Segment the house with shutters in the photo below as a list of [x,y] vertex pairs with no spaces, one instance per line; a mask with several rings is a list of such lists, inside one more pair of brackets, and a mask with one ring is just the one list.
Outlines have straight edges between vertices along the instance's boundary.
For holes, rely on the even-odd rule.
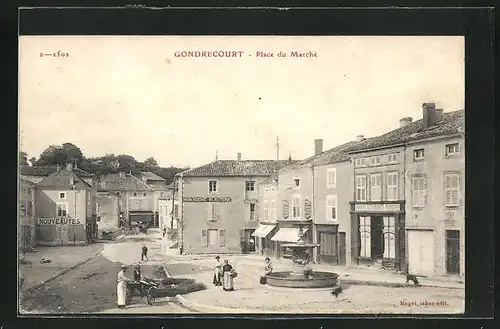
[[323,139],[315,139],[314,144],[314,155],[306,159],[297,162],[282,169],[278,173],[278,196],[279,202],[277,223],[280,230],[270,239],[275,242],[276,258],[289,257],[290,251],[280,245],[297,242],[299,227],[304,231],[306,242],[318,243],[320,247],[313,249],[310,260],[319,263],[339,265],[346,265],[351,263],[350,240],[351,231],[350,220],[350,204],[352,193],[352,167],[349,156],[346,151],[352,146],[357,145],[358,141],[351,141],[323,152]]
[[425,276],[448,274],[465,275],[464,258],[465,223],[464,202],[465,153],[464,134],[464,110],[444,113],[443,109],[437,109],[435,103],[423,103],[422,108],[422,119],[415,121],[408,117],[400,119],[400,127],[380,136],[367,139],[348,151],[353,160],[354,182],[354,192],[351,204],[351,235],[353,259],[359,264],[370,264],[379,263],[383,266]]
[[278,195],[278,175],[274,173],[271,177],[258,184],[257,203],[257,213],[256,213],[258,224],[259,224],[257,228],[252,234],[255,240],[255,245],[256,253],[268,257],[276,257],[276,243],[271,240],[274,235],[278,230],[277,224],[279,200]]
[[196,168],[185,171],[176,175],[179,188],[179,241],[183,253],[230,253],[255,252],[255,239],[252,234],[258,226],[257,217],[257,187],[279,169],[287,164],[287,161],[265,160],[241,160],[241,153],[236,160],[218,160]]
[[31,182],[24,179],[20,179],[19,184],[19,214],[18,223],[19,243],[20,247],[26,248],[35,246],[35,228],[36,224],[35,213],[35,184]]
[[[29,181],[33,183],[38,183],[51,174],[63,168],[59,165],[55,166],[19,166],[19,170],[20,178]],[[82,180],[91,185],[93,185],[94,179],[94,175],[83,170],[79,168],[75,165],[73,165],[72,171],[79,176]]]

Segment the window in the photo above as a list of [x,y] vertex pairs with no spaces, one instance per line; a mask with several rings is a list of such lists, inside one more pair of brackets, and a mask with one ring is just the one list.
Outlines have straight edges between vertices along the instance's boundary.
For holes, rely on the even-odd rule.
[[22,200],[20,202],[20,217],[22,217],[26,216],[26,201]]
[[379,173],[377,174],[371,174],[370,177],[370,197],[371,201],[380,201],[381,199],[381,193],[382,189],[381,184],[381,174]]
[[361,158],[360,161],[360,165],[361,167],[365,167],[367,164],[367,159],[365,158]]
[[213,180],[210,180],[209,183],[209,193],[213,193],[217,192],[217,181]]
[[207,230],[202,230],[201,233],[201,242],[202,246],[208,246]]
[[293,188],[297,189],[300,188],[300,179],[298,178],[294,178],[293,183]]
[[366,176],[364,175],[357,175],[356,178],[356,201],[366,201]]
[[219,205],[215,203],[208,203],[208,221],[210,221],[214,222],[219,220],[220,218]]
[[270,216],[269,216],[271,221],[276,221],[276,207],[275,200],[271,200],[270,203]]
[[68,204],[66,203],[57,203],[57,216],[59,217],[63,217],[67,216],[68,206]]
[[264,191],[264,197],[267,198],[269,197],[269,188],[265,188]]
[[450,144],[446,145],[445,150],[445,155],[448,156],[458,155],[460,152],[459,143],[453,143],[455,144]]
[[255,181],[246,181],[245,184],[245,189],[247,192],[254,191],[255,189]]
[[66,192],[59,192],[59,199],[66,199]]
[[97,214],[98,213],[100,212],[100,204],[96,202],[95,205]]
[[271,194],[270,192],[271,197],[275,197],[276,195],[276,191],[274,187],[271,187]]
[[357,158],[355,160],[355,167],[359,167],[360,165],[360,160],[361,159]]
[[147,192],[144,192],[143,195],[145,198],[147,196]]
[[454,173],[452,174],[445,174],[445,205],[449,207],[452,207],[459,206],[459,174]]
[[327,171],[327,188],[335,188],[336,186],[336,168],[328,168]]
[[133,194],[134,197],[137,197],[137,193],[135,191]]
[[219,232],[219,247],[225,247],[226,243],[226,230],[224,229],[220,229]]
[[379,165],[380,163],[380,157],[376,156],[375,157],[371,157],[370,160],[370,164],[373,165]]
[[269,200],[264,200],[263,205],[264,217],[264,221],[269,221]]
[[388,162],[391,163],[396,163],[397,161],[397,154],[389,154],[388,157]]
[[371,258],[371,217],[366,217],[360,216],[360,228],[359,226],[360,232],[360,257],[365,258]]
[[250,218],[251,222],[253,220],[255,220],[255,204],[251,204],[249,205],[250,211]]
[[162,192],[160,192],[160,197],[163,197],[164,195],[164,193]]
[[384,227],[383,225],[384,247],[384,258],[388,258],[393,259],[395,258],[395,218],[393,217],[383,217],[383,221]]
[[389,202],[390,201],[398,200],[399,196],[398,195],[398,173],[396,172],[390,172],[388,173],[387,174],[387,183],[386,198]]
[[425,176],[414,176],[412,182],[412,197],[413,207],[425,207],[426,187]]
[[292,218],[300,218],[301,214],[301,200],[300,195],[293,195],[292,198]]
[[413,151],[413,155],[414,161],[416,161],[423,160],[425,157],[425,150],[423,149],[417,149]]
[[326,196],[326,220],[329,221],[337,221],[337,195],[330,195]]
[[30,196],[32,195],[32,189],[31,188],[27,188],[27,195]]

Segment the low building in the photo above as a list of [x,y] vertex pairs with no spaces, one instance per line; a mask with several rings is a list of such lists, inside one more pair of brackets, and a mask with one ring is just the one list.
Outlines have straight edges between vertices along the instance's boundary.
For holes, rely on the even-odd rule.
[[96,208],[95,189],[75,172],[70,163],[66,168],[57,170],[42,180],[37,184],[35,198],[36,222],[36,243],[42,245],[83,245],[92,243],[97,237]]
[[258,225],[256,218],[257,190],[258,185],[287,163],[287,161],[263,160],[241,160],[241,154],[238,154],[238,160],[218,160],[200,167],[188,170],[175,175],[181,179],[179,183],[180,217],[180,235],[182,252],[189,253],[230,253],[255,252],[255,247],[253,233]]
[[154,227],[162,227],[159,222],[160,204],[160,200],[168,200],[171,192],[171,190],[169,189],[165,179],[159,176],[154,173],[149,171],[144,171],[146,172],[141,172],[141,176],[142,180],[154,190],[153,208],[155,214]]
[[436,108],[434,103],[423,103],[423,118],[414,122],[411,118],[400,119],[400,127],[383,135],[367,139],[349,151],[354,160],[355,192],[351,211],[353,256],[360,263],[381,262],[384,267],[390,266],[395,269],[426,276],[437,274],[464,274],[464,174],[464,110],[446,113]]
[[167,190],[166,197],[162,197],[158,200],[159,204],[159,226],[162,228],[166,227],[172,229],[177,229],[178,225],[179,213],[178,190],[178,187],[176,183],[176,179],[171,183],[172,184],[167,185]]
[[19,243],[21,248],[27,248],[35,246],[35,229],[36,225],[35,216],[35,184],[29,181],[20,178],[19,193],[19,204],[20,210],[18,223]]
[[139,222],[146,222],[150,227],[154,225],[155,212],[154,209],[154,202],[155,190],[140,179],[129,173],[122,172],[114,174],[109,174],[100,178],[98,192],[109,192],[119,196],[120,224],[127,226],[135,226]]

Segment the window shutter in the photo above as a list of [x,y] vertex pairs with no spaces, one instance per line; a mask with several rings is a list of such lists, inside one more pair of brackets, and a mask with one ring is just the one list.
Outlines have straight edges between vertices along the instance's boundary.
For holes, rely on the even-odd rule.
[[224,229],[220,229],[219,232],[219,246],[221,247],[225,247],[226,243],[226,230]]
[[244,238],[244,230],[241,230],[239,231],[240,239],[242,239]]
[[214,219],[217,221],[221,220],[220,219],[221,214],[220,211],[220,205],[216,204],[212,205],[214,206],[214,215],[215,215]]
[[201,233],[202,237],[201,242],[202,246],[208,246],[207,231],[208,230],[202,230],[202,235]]

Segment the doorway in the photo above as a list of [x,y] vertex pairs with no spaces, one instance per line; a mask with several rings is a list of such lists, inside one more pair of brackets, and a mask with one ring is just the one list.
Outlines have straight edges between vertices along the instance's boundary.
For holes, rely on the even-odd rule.
[[216,229],[208,229],[207,232],[208,230],[207,238],[208,246],[218,246],[218,230]]
[[346,265],[346,232],[339,232],[339,259],[338,264],[341,265]]
[[383,221],[382,217],[378,216],[373,216],[375,217],[371,217],[371,234],[370,238],[371,242],[371,253],[372,259],[382,259],[384,255],[384,246],[383,225]]
[[243,230],[244,252],[255,252],[255,239],[252,235],[252,233],[256,230],[254,229],[245,229]]
[[460,274],[460,230],[446,230],[446,272],[449,274]]

